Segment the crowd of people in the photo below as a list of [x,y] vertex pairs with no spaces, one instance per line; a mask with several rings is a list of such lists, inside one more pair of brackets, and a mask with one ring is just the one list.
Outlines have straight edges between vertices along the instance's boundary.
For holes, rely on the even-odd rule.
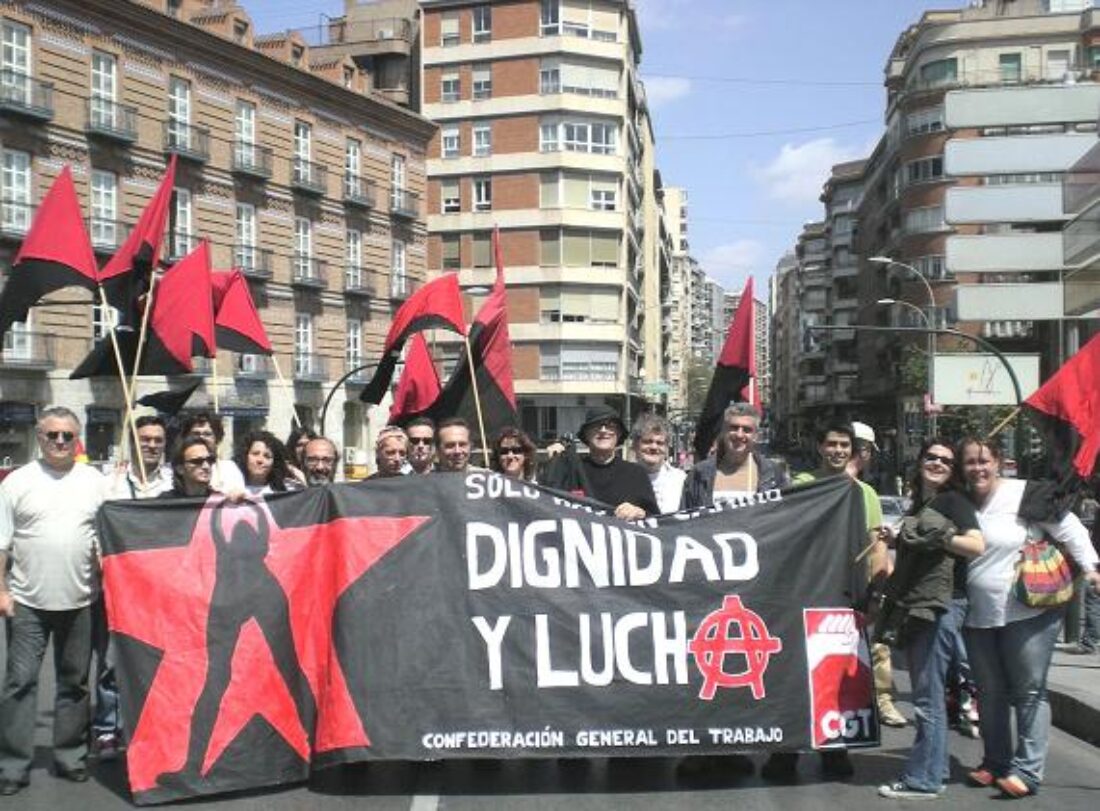
[[[1074,515],[1034,504],[1024,481],[999,477],[1000,450],[985,439],[925,440],[911,484],[912,508],[896,534],[885,525],[877,493],[862,480],[877,448],[871,426],[838,422],[822,426],[816,437],[817,468],[791,477],[783,464],[762,454],[757,445],[761,416],[750,404],[734,403],[727,408],[711,454],[685,472],[670,463],[671,427],[658,415],[644,414],[629,431],[618,413],[607,407],[589,411],[577,434],[588,453],[578,454],[571,441],[553,445],[541,465],[537,446],[522,429],[507,426],[488,441],[482,461],[501,475],[540,484],[601,503],[623,520],[709,506],[832,476],[847,476],[860,493],[866,524],[866,547],[852,563],[864,568],[877,641],[872,650],[879,719],[890,726],[909,724],[894,704],[891,646],[907,659],[916,735],[899,780],[878,789],[883,797],[909,799],[939,798],[946,785],[948,712],[974,713],[972,684],[980,698],[980,730],[985,756],[968,775],[968,782],[1017,798],[1036,793],[1041,785],[1050,721],[1045,682],[1065,610],[1027,608],[1013,596],[1015,565],[1025,544],[1036,534],[1053,536],[1078,563],[1090,592],[1083,648],[1097,644],[1098,556],[1085,528]],[[7,667],[0,699],[0,795],[14,795],[29,782],[40,668],[52,640],[57,681],[52,735],[55,774],[76,782],[86,781],[89,750],[101,759],[115,758],[123,747],[122,723],[104,606],[99,587],[95,515],[104,500],[205,497],[217,492],[237,501],[333,483],[340,459],[334,441],[299,427],[283,442],[266,430],[247,434],[230,460],[218,454],[225,434],[219,415],[201,411],[182,419],[169,446],[170,425],[153,415],[137,418],[130,458],[106,474],[75,460],[81,420],[66,407],[44,409],[35,431],[41,456],[0,482],[0,615],[7,619]],[[434,422],[424,418],[382,429],[376,437],[374,479],[467,471],[474,465],[470,426],[461,417]],[[737,754],[713,758],[686,758],[680,766],[686,774],[712,769],[742,775],[755,771],[750,758]],[[764,779],[782,784],[798,779],[798,753],[775,752],[760,769]],[[826,778],[851,778],[854,766],[844,749],[821,754],[821,769]],[[94,703],[88,685],[95,656]],[[628,441],[633,462],[619,452]]]

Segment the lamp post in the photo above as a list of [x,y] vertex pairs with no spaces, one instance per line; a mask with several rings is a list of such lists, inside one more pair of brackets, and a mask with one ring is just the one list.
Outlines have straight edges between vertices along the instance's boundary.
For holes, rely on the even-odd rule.
[[[927,330],[928,358],[928,424],[930,436],[935,436],[937,429],[936,413],[933,409],[935,401],[934,378],[935,350],[935,314],[936,306],[933,289],[926,276],[915,267],[887,256],[871,256],[867,261],[887,267],[896,266],[904,269],[920,280],[925,289],[928,301],[925,322]],[[916,309],[915,305],[895,299],[882,299],[877,303],[896,302],[906,304]]]

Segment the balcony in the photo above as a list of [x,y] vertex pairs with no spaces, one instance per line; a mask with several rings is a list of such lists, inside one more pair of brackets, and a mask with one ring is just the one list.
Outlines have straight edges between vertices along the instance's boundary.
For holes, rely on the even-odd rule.
[[54,114],[53,103],[53,85],[36,79],[26,74],[8,69],[0,70],[0,112],[9,113],[42,122],[51,120]]
[[191,371],[182,373],[186,375],[198,377],[205,377],[213,375],[214,366],[211,359],[204,357],[193,357],[191,360],[192,367]]
[[327,168],[319,163],[292,156],[290,160],[291,165],[290,184],[294,190],[313,195],[325,195],[327,188]]
[[55,367],[53,348],[54,334],[20,331],[11,329],[4,335],[2,349],[0,353],[0,368],[7,370],[48,371]]
[[248,278],[261,281],[267,281],[273,278],[272,262],[273,252],[269,249],[262,248],[252,245],[235,244],[233,248],[233,266],[238,269]]
[[369,382],[373,375],[376,365],[365,365],[362,356],[345,358],[344,374],[352,373],[346,379],[346,384],[362,386]]
[[89,217],[86,221],[89,234],[94,251],[102,253],[112,253],[123,244],[130,232],[130,225],[121,221],[96,217]]
[[407,190],[395,188],[391,190],[390,212],[393,216],[410,219],[416,219],[419,215],[419,196],[416,194]]
[[294,378],[295,382],[314,383],[322,383],[327,379],[326,368],[326,357],[315,353],[306,353],[296,351],[294,355]]
[[0,238],[19,241],[24,238],[30,226],[34,210],[33,206],[28,202],[16,200],[0,200]]
[[137,125],[137,107],[120,104],[108,99],[92,98],[87,101],[87,113],[86,132],[88,136],[95,136],[129,144],[136,142],[138,136]]
[[208,162],[210,155],[209,142],[210,138],[208,129],[193,126],[185,122],[174,120],[164,122],[164,149],[166,153],[176,155],[183,159],[203,163]]
[[373,283],[366,277],[368,272],[364,267],[348,265],[345,270],[344,283],[344,294],[350,297],[358,297],[369,298],[376,296]]
[[344,177],[343,199],[346,205],[364,208],[372,208],[375,203],[374,183],[356,174],[346,173]]
[[236,174],[266,180],[272,176],[273,170],[273,153],[271,149],[258,144],[238,140],[234,142],[232,171]]
[[409,297],[419,286],[420,283],[403,275],[391,275],[389,286],[389,295],[392,300],[403,300]]
[[273,377],[273,369],[270,357],[256,354],[241,353],[236,355],[234,378],[248,380],[266,380]]
[[292,276],[291,281],[292,285],[303,288],[316,289],[320,290],[326,288],[326,263],[318,259],[300,254],[295,254],[292,258]]

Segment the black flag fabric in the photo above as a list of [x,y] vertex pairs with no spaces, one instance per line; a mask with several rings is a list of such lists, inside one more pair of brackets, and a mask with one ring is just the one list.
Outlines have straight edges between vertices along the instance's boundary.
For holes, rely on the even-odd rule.
[[203,381],[201,377],[189,385],[178,389],[171,389],[154,392],[138,398],[137,403],[155,409],[159,412],[171,416],[176,416]]
[[135,802],[144,804],[305,780],[312,768],[359,760],[402,759],[637,756],[864,747],[879,742],[872,676],[862,617],[849,606],[864,576],[854,559],[862,543],[864,522],[860,492],[843,476],[799,488],[765,493],[723,507],[629,523],[549,490],[477,471],[330,486],[231,505],[219,498],[106,503],[99,518],[106,600],[129,736],[127,770]]

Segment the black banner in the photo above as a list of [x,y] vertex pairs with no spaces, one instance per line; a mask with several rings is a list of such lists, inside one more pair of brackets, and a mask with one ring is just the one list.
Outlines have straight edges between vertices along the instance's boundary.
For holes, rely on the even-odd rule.
[[864,583],[857,557],[864,538],[861,496],[846,476],[756,496],[745,503],[629,524],[555,493],[482,472],[392,479],[314,489],[236,505],[188,500],[109,503],[102,509],[100,527],[109,618],[117,643],[131,787],[140,804],[305,779],[312,766],[359,760],[558,756],[688,755],[726,751],[802,750],[876,745],[879,737],[870,664],[860,615],[848,608]]

